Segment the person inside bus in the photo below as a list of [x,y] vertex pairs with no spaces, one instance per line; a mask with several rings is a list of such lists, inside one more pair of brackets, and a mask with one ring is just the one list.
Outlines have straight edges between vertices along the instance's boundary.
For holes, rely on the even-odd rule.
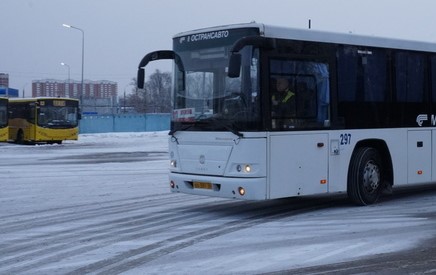
[[272,95],[271,101],[272,103],[272,117],[284,117],[288,118],[294,116],[295,116],[295,93],[290,90],[288,79],[281,77],[276,80],[276,88]]

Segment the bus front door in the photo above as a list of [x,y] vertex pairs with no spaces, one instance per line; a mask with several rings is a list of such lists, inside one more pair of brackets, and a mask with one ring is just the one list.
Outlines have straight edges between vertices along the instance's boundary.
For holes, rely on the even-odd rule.
[[279,133],[270,136],[270,147],[269,156],[270,160],[269,177],[269,195],[271,199],[276,198],[325,193],[328,191],[328,134],[291,134]]

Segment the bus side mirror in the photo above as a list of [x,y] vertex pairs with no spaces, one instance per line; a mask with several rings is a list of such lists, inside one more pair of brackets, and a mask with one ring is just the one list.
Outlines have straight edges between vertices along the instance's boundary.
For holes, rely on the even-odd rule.
[[138,89],[144,89],[145,72],[144,68],[140,68],[138,69],[137,78],[137,85]]
[[230,57],[228,71],[228,77],[233,78],[237,78],[240,76],[241,62],[241,54],[237,53],[232,53]]

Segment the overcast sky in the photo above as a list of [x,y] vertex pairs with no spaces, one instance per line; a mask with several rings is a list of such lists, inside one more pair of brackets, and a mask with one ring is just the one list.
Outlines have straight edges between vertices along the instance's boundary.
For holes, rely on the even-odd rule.
[[[71,78],[80,81],[81,77],[81,47],[82,37],[80,31],[63,27],[63,22],[83,29],[85,33],[85,63],[84,78],[92,80],[109,80],[117,82],[119,95],[132,89],[128,84],[136,74],[137,66],[142,57],[148,52],[159,49],[171,49],[171,37],[178,32],[211,26],[254,21],[262,23],[300,28],[308,28],[308,19],[312,19],[312,29],[391,37],[436,42],[436,1],[432,0],[279,0],[222,0],[218,1],[202,0],[0,0],[0,72],[9,74],[10,87],[26,91],[26,96],[30,95],[32,80],[45,79],[68,79],[68,68],[59,64],[64,62],[70,65]],[[146,72],[151,74],[155,69],[170,70],[170,61],[160,61]]]

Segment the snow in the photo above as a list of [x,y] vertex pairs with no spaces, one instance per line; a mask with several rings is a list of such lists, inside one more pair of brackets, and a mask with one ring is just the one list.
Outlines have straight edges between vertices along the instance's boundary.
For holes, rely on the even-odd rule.
[[292,214],[291,210],[267,215],[265,219],[253,216],[289,204],[303,204],[327,199],[315,197],[268,202],[247,202],[170,193],[168,185],[167,132],[143,133],[82,134],[78,141],[68,141],[60,145],[23,146],[12,144],[0,144],[0,235],[0,246],[4,249],[0,256],[0,273],[62,274],[69,272],[85,273],[96,272],[135,274],[184,274],[263,273],[349,261],[417,247],[435,236],[435,220],[429,216],[436,211],[435,190],[385,200],[369,207],[357,207],[350,204],[341,196],[332,196],[333,206]]
[[[18,146],[14,144],[6,144],[0,145],[0,151],[2,156],[0,180],[2,187],[2,194],[0,198],[0,203],[4,203],[1,208],[3,213],[15,213],[13,208],[20,206],[16,210],[21,212],[23,207],[39,207],[43,208],[59,205],[61,201],[74,200],[74,204],[85,203],[91,201],[104,201],[106,195],[124,189],[119,198],[127,198],[133,195],[145,194],[144,195],[167,191],[166,186],[157,183],[165,181],[167,160],[154,161],[142,168],[141,163],[126,163],[129,165],[120,165],[116,158],[111,162],[93,164],[95,160],[89,159],[91,163],[81,162],[75,156],[102,154],[113,154],[119,152],[125,155],[135,152],[159,152],[166,155],[167,149],[166,133],[161,132],[157,133],[128,133],[81,135],[78,141],[66,141],[61,145]],[[150,188],[143,188],[143,178],[146,173]],[[131,185],[123,186],[123,180],[128,175]],[[32,165],[36,160],[48,163],[36,166]],[[93,181],[89,182],[81,181],[91,176]],[[47,197],[46,190],[50,190],[51,196]],[[94,169],[99,169],[99,174],[95,175]],[[72,167],[70,163],[79,162]],[[85,184],[86,192],[82,192]],[[8,201],[16,202],[10,205]],[[23,193],[23,188],[28,191]],[[123,156],[114,156],[119,158]]]

